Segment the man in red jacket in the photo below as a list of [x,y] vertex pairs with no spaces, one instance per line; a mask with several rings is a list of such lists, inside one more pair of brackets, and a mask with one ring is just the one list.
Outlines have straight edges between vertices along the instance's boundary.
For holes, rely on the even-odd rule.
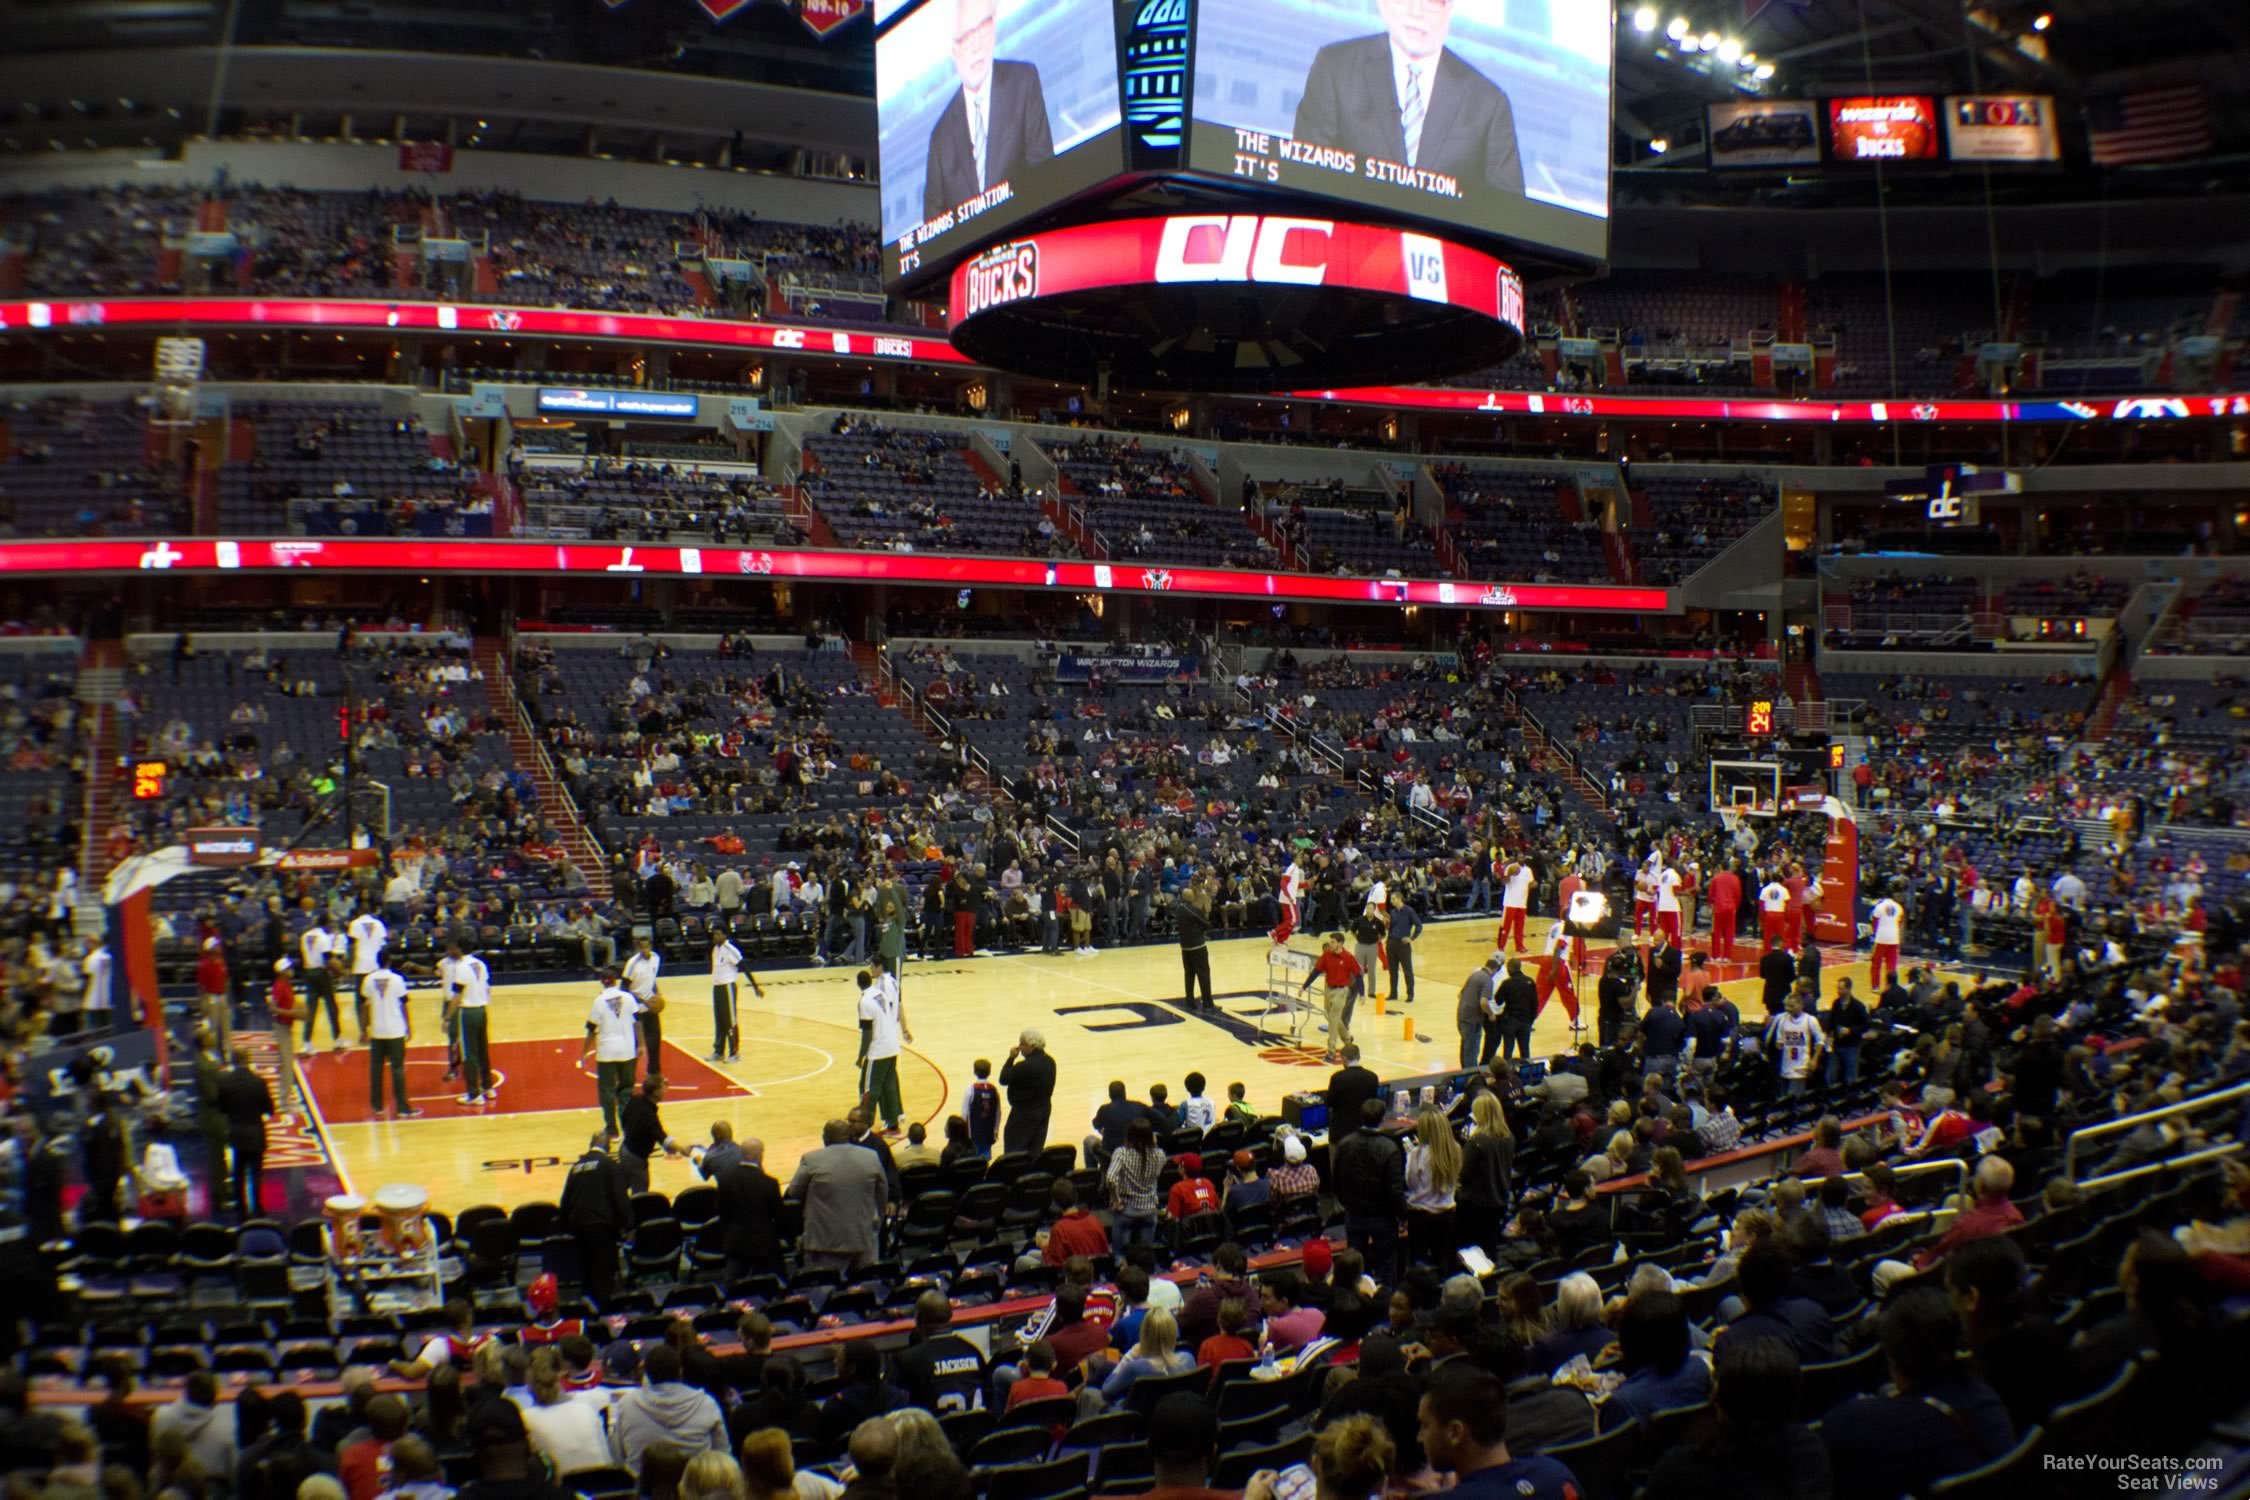
[[1301,995],[1307,994],[1316,979],[1324,984],[1324,1008],[1327,1020],[1326,1062],[1336,1062],[1342,1048],[1352,1043],[1347,1020],[1353,983],[1363,972],[1359,963],[1348,950],[1346,936],[1340,932],[1332,932],[1323,939],[1322,951],[1315,961],[1313,971],[1301,987]]
[[1712,926],[1710,952],[1714,959],[1731,960],[1737,924],[1737,914],[1742,895],[1741,878],[1730,865],[1712,878],[1709,893]]
[[208,936],[204,938],[196,969],[198,990],[206,1022],[212,1030],[220,1057],[231,1053],[231,979],[221,940],[218,936]]

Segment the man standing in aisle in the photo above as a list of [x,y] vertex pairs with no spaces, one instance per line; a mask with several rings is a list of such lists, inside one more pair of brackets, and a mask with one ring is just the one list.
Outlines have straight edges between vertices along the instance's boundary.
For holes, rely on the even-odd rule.
[[406,1050],[411,1038],[411,1024],[407,1006],[408,986],[404,978],[380,963],[360,980],[360,993],[365,1009],[369,1065],[370,1109],[380,1115],[383,1110],[383,1071],[389,1066],[397,1118],[413,1118],[422,1113],[409,1105],[405,1072]]
[[714,924],[712,957],[712,993],[714,1028],[714,1044],[709,1061],[740,1062],[737,1008],[738,979],[746,976],[759,999],[765,998],[762,986],[754,974],[744,974],[742,953],[721,928]]
[[663,960],[653,949],[653,938],[644,935],[637,938],[635,951],[625,962],[622,973],[623,982],[634,998],[645,1040],[646,1071],[661,1075],[663,1068],[661,1053],[662,1039],[661,1012],[664,1004],[657,984]]
[[237,1048],[232,1055],[232,1069],[218,1082],[218,1105],[227,1123],[227,1137],[232,1165],[232,1197],[238,1216],[246,1220],[262,1212],[261,1189],[263,1163],[266,1152],[266,1119],[277,1112],[270,1088],[252,1069],[247,1052]]
[[1030,1027],[1021,1032],[1018,1044],[1010,1049],[999,1073],[998,1083],[1007,1090],[1008,1112],[1003,1129],[1002,1148],[1004,1152],[1030,1151],[1036,1153],[1045,1146],[1050,1123],[1057,1069],[1046,1049],[1043,1033]]
[[862,1078],[861,1103],[882,1117],[885,1131],[894,1134],[901,1129],[903,1111],[898,1074],[898,1061],[903,1044],[913,1039],[903,1019],[903,1009],[896,982],[879,959],[872,976],[862,971],[859,1015],[869,1026],[865,1067]]
[[608,1153],[608,1137],[598,1134],[591,1139],[587,1152],[570,1166],[558,1207],[558,1227],[574,1240],[582,1282],[600,1306],[615,1294],[619,1243],[632,1221],[629,1195],[622,1170]]
[[454,1003],[457,1010],[465,1105],[484,1106],[498,1092],[490,1062],[488,1021],[489,1015],[490,981],[488,967],[480,957],[468,952],[463,942],[456,940],[448,945]]
[[90,936],[82,940],[77,964],[83,983],[84,1033],[91,1038],[105,1036],[114,1029],[114,1003],[111,984],[113,961],[108,948],[100,938]]
[[1784,1097],[1798,1097],[1807,1091],[1809,1078],[1820,1064],[1825,1038],[1818,1020],[1807,1012],[1802,992],[1792,991],[1785,1000],[1785,1010],[1768,1024],[1765,1036],[1766,1050],[1776,1056]]
[[593,1002],[576,1066],[582,1069],[587,1051],[594,1051],[598,1092],[607,1139],[616,1140],[620,1129],[619,1110],[633,1087],[635,1063],[641,1038],[638,1001],[619,982],[620,972],[613,966],[603,972],[603,987]]

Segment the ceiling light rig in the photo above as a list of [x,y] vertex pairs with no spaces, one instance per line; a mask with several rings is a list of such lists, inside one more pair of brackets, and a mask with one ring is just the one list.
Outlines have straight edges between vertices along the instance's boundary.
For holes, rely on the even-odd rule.
[[[1777,75],[1775,65],[1763,61],[1738,37],[1716,29],[1698,30],[1696,22],[1685,15],[1674,15],[1663,26],[1660,40],[1652,40],[1652,49],[1658,58],[1675,58],[1717,80],[1727,83],[1739,92],[1757,94]],[[1635,33],[1654,36],[1661,13],[1653,4],[1639,4],[1626,16]]]

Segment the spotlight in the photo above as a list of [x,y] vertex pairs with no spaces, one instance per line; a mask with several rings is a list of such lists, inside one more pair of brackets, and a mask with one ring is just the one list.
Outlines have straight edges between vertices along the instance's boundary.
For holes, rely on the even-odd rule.
[[1632,13],[1631,23],[1636,32],[1645,34],[1655,30],[1658,20],[1658,11],[1651,5],[1642,5]]
[[1722,63],[1734,63],[1739,59],[1742,49],[1739,41],[1730,37],[1722,40],[1716,50],[1717,56]]
[[1697,36],[1691,34],[1678,38],[1677,45],[1681,52],[1691,54],[1699,50],[1701,46],[1701,41]]
[[1754,77],[1760,81],[1770,80],[1775,74],[1776,70],[1775,65],[1768,63],[1759,63],[1754,71]]
[[1721,41],[1720,35],[1714,30],[1703,34],[1700,40],[1700,48],[1706,52],[1712,52],[1717,50]]
[[1675,17],[1666,27],[1666,36],[1677,43],[1687,37],[1690,27],[1689,23],[1686,19]]
[[2047,13],[2040,13],[2032,23],[2032,29],[2036,32],[2046,32],[2052,24],[2052,15]]
[[1669,138],[1657,137],[1648,141],[1649,149],[1653,154],[1662,155],[1669,151]]

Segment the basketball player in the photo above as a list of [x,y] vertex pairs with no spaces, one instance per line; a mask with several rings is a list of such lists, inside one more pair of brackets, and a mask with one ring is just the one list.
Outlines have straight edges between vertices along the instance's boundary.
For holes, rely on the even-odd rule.
[[1676,949],[1680,946],[1682,918],[1679,892],[1684,879],[1678,870],[1666,864],[1658,866],[1651,879],[1651,886],[1655,895],[1654,923],[1656,930],[1665,936],[1670,946]]
[[[1653,923],[1655,900],[1654,873],[1650,865],[1645,862],[1634,874],[1633,933],[1636,939],[1641,938]],[[1651,859],[1659,858],[1657,850],[1651,850]]]
[[1759,892],[1761,941],[1761,953],[1766,952],[1783,943],[1787,936],[1790,893],[1787,887],[1777,875],[1766,883]]
[[747,977],[757,997],[764,1000],[765,994],[756,976],[743,970],[743,954],[724,932],[715,929],[711,959],[714,1030],[714,1044],[709,1061],[739,1062],[739,1028],[736,1006],[738,977]]
[[1494,947],[1505,950],[1513,936],[1513,953],[1520,956],[1525,951],[1528,908],[1533,880],[1532,868],[1527,861],[1507,861],[1499,872],[1503,881],[1503,912]]
[[1878,992],[1884,987],[1886,974],[1895,978],[1898,971],[1898,958],[1904,912],[1900,903],[1887,894],[1875,903],[1871,911],[1872,931],[1872,951],[1869,987],[1871,991]]
[[1301,922],[1301,903],[1303,887],[1303,871],[1296,856],[1292,855],[1281,877],[1279,900],[1281,910],[1280,921],[1270,934],[1274,946],[1285,946]]
[[872,974],[862,970],[859,1012],[864,1034],[864,1065],[861,1078],[861,1100],[871,1114],[880,1114],[887,1134],[895,1134],[900,1130],[903,1112],[897,1063],[904,1044],[913,1040],[904,1020],[902,1004],[895,979],[879,960]]
[[623,963],[622,974],[624,985],[632,994],[639,1008],[639,1020],[645,1039],[645,1065],[647,1073],[661,1075],[663,1066],[661,1056],[662,1035],[661,1014],[664,1003],[657,985],[663,958],[654,951],[651,936],[644,935],[637,938],[636,951]]
[[1547,950],[1542,960],[1537,982],[1537,1000],[1541,1012],[1550,998],[1559,999],[1575,1029],[1578,1016],[1578,1002],[1571,976],[1572,972],[1566,957],[1570,940],[1566,924],[1558,921],[1551,928],[1547,936]]

